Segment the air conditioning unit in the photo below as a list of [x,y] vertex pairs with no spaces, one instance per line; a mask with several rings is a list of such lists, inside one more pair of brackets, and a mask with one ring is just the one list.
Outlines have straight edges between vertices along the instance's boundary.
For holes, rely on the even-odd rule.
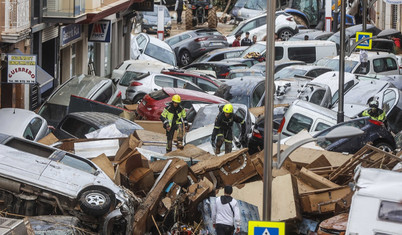
[[24,220],[20,219],[15,219],[3,217],[0,217],[0,235],[16,235],[14,234],[23,235],[27,235],[27,228],[24,222]]

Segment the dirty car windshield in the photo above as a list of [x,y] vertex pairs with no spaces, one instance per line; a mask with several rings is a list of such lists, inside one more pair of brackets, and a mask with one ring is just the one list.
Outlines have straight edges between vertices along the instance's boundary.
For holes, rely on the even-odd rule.
[[126,71],[123,76],[120,80],[119,84],[123,86],[129,86],[130,82],[133,80],[139,80],[147,76],[148,74],[143,73],[139,72],[131,71]]
[[275,80],[283,78],[291,78],[296,76],[294,75],[304,75],[306,72],[306,70],[300,69],[289,68],[285,68],[275,73],[274,78],[275,76]]
[[239,57],[242,58],[248,54],[248,53],[253,52],[257,52],[261,54],[263,54],[263,51],[264,53],[266,48],[265,44],[261,44],[257,43],[249,47],[245,50],[242,53]]
[[176,66],[175,59],[175,54],[163,48],[158,46],[151,43],[149,43],[146,48],[144,53],[149,56],[156,59],[168,64],[170,64],[174,66]]

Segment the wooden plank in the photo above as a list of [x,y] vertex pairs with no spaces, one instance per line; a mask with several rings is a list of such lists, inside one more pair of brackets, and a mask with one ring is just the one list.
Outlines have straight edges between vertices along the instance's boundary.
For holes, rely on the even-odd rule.
[[111,161],[108,158],[105,154],[102,154],[97,157],[90,160],[93,162],[103,170],[110,179],[114,180],[115,175],[115,171]]
[[282,176],[279,176],[273,179],[272,186],[272,200],[271,213],[272,215],[271,220],[276,221],[297,220],[301,220],[300,206],[298,194],[298,187],[296,178],[293,175],[290,174]]
[[305,168],[302,168],[298,175],[298,177],[311,186],[317,189],[328,188],[335,188],[340,186],[336,184],[327,179],[312,172]]
[[315,160],[306,166],[305,168],[308,169],[319,167],[326,167],[331,166],[330,162],[328,160],[325,156],[326,155],[322,155]]
[[349,186],[345,186],[343,187],[333,188],[326,190],[316,190],[315,192],[311,192],[306,194],[301,194],[300,197],[301,204],[301,208],[304,213],[323,213],[334,212],[336,208],[336,203],[344,198],[352,192]]

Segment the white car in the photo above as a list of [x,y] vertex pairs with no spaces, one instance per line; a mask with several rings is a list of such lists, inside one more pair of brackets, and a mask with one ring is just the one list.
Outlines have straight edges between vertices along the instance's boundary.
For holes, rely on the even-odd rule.
[[[252,39],[252,36],[255,35],[257,36],[257,41],[262,40],[266,35],[266,13],[260,15],[242,22],[227,36],[227,40],[230,46],[233,42],[237,33],[242,32],[242,38],[244,38],[246,32],[250,32],[250,39]],[[292,36],[298,32],[298,28],[296,23],[291,15],[283,11],[276,11],[275,28],[275,32],[281,40],[288,40]]]
[[155,60],[172,65],[173,66],[177,66],[176,55],[172,49],[167,43],[156,38],[144,33],[141,33],[135,36],[132,36],[131,41],[131,59],[136,60]]
[[36,141],[41,139],[50,133],[47,122],[44,118],[32,111],[23,109],[15,108],[2,108],[0,111],[0,133],[6,134],[31,140]]
[[131,77],[127,77],[123,80],[121,79],[127,71],[131,72],[135,72],[139,77],[141,74],[152,73],[160,73],[162,70],[174,68],[174,66],[159,61],[151,60],[127,60],[122,63],[117,69],[113,70],[112,76],[112,80],[116,82],[118,81],[117,86],[117,90],[121,91],[122,99],[126,99],[126,90],[130,83],[132,79],[128,79]]

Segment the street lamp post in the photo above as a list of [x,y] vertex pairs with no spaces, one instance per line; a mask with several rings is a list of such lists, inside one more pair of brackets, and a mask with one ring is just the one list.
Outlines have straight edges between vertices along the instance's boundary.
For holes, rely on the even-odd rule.
[[[282,166],[287,157],[294,151],[301,146],[307,143],[315,141],[335,140],[339,139],[352,137],[362,135],[364,134],[364,131],[355,127],[349,126],[341,126],[336,128],[335,128],[327,133],[326,135],[317,137],[315,138],[313,137],[301,140],[297,142],[285,149],[282,153],[279,150],[277,153],[277,163],[275,164],[278,170],[281,166]],[[280,139],[277,144],[280,145]]]

